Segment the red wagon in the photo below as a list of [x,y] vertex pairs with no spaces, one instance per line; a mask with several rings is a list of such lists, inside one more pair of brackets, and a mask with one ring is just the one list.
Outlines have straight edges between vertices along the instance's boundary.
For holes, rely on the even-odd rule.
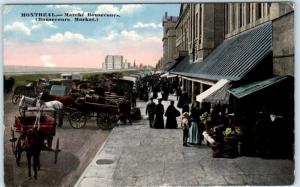
[[[25,151],[24,145],[25,143],[25,138],[28,131],[34,128],[34,125],[36,120],[36,116],[15,116],[15,121],[14,126],[11,130],[11,138],[10,140],[12,144],[12,150],[14,154],[16,159],[17,165],[19,165],[21,157],[22,152]],[[54,150],[52,147],[52,142],[56,132],[56,122],[54,118],[46,113],[50,112],[54,112],[54,110],[49,108],[45,108],[42,112],[43,113],[40,118],[40,125],[39,129],[43,135],[43,143],[42,141],[43,146],[42,150],[47,151],[54,152],[55,154],[54,163],[58,162],[57,161],[58,154],[61,150],[59,148],[59,138],[57,138],[56,146]],[[38,108],[34,107],[29,107],[27,111],[25,112],[35,112],[39,110]],[[15,133],[18,133],[19,135],[20,136],[16,137]]]

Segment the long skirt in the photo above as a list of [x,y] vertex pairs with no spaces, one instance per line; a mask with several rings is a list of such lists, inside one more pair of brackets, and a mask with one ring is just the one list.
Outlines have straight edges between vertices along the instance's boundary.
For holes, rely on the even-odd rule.
[[176,129],[177,127],[177,122],[175,117],[168,117],[166,123],[166,128],[172,129]]
[[163,115],[156,115],[153,126],[155,128],[164,128],[164,122]]
[[199,132],[199,128],[197,122],[191,122],[191,125],[189,129],[189,134],[188,143],[195,144],[201,144],[201,140]]

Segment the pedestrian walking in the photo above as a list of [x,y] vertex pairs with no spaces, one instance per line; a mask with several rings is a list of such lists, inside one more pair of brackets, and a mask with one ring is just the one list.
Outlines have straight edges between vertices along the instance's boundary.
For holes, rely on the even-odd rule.
[[188,146],[187,142],[189,135],[189,114],[187,113],[183,113],[182,116],[181,126],[183,131],[183,146]]
[[164,113],[164,106],[161,104],[162,100],[163,99],[159,99],[158,102],[157,106],[156,104],[155,114],[155,118],[153,126],[154,128],[158,128],[160,129],[164,128],[164,121],[163,117]]
[[170,104],[167,109],[165,115],[167,117],[166,128],[172,129],[176,129],[177,128],[177,124],[176,117],[180,116],[180,112],[176,109],[174,105],[174,101],[170,101]]
[[176,90],[177,102],[182,94],[182,91],[180,86],[178,86]]
[[153,123],[155,115],[155,111],[156,105],[153,101],[153,99],[151,96],[150,101],[147,105],[146,108],[146,116],[148,113],[148,116],[150,128],[153,128]]

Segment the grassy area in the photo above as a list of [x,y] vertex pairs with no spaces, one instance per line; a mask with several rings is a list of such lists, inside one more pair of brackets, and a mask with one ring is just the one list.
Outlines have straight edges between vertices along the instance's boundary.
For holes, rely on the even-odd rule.
[[[6,78],[13,77],[15,80],[15,85],[13,86],[24,85],[25,85],[30,82],[33,81],[39,80],[41,78],[45,78],[49,79],[58,78],[60,77],[60,73],[56,73],[58,74],[34,74],[18,75],[14,75],[6,76]],[[113,73],[107,73],[99,72],[97,73],[81,73],[82,77],[82,79],[87,79],[92,76],[97,75],[102,76],[100,75],[111,74]],[[129,72],[118,72],[119,75],[125,76],[129,74]]]
[[51,78],[49,79],[55,78],[59,78],[60,76],[60,74],[27,74],[25,75],[16,75],[6,76],[7,78],[12,77],[15,79],[15,86],[21,85],[25,85],[30,82],[33,81],[35,81],[41,78]]

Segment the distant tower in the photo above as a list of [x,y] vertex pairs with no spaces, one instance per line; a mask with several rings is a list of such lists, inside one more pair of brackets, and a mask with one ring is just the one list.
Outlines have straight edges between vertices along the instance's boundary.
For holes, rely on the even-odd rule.
[[134,61],[133,68],[136,68],[136,63],[134,58]]

